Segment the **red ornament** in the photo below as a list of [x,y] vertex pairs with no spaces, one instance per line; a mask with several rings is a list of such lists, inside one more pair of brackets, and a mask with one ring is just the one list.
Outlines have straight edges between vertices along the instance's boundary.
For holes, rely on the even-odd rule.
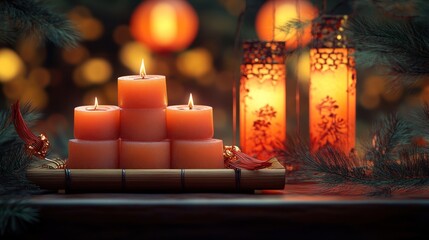
[[224,154],[224,159],[225,167],[228,168],[254,170],[262,169],[270,167],[272,164],[269,159],[265,160],[260,160],[250,156],[242,152],[241,151],[237,146],[225,146],[223,156]]
[[29,129],[21,113],[19,103],[19,99],[11,106],[12,110],[11,119],[14,124],[16,131],[18,135],[24,142],[28,151],[28,153],[42,159],[45,159],[48,150],[50,145],[49,141],[45,135],[41,134],[37,136]]

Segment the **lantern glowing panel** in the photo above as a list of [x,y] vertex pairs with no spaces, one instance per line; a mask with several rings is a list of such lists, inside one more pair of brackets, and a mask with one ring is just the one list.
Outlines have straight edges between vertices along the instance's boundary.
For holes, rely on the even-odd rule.
[[273,156],[275,151],[284,148],[284,144],[286,133],[286,91],[285,76],[286,72],[284,60],[285,55],[285,46],[284,42],[270,42],[251,41],[243,43],[243,61],[241,67],[240,92],[240,102],[239,106],[240,116],[240,144],[242,151],[259,159],[266,159]]
[[352,56],[354,50],[350,46],[343,31],[347,16],[321,16],[323,18],[313,21],[312,31],[314,38],[314,47],[310,50],[311,72],[310,87],[309,91],[310,99],[309,103],[310,127],[310,139],[313,152],[314,151],[327,144],[339,149],[348,154],[354,148],[355,142],[356,102],[356,74],[354,66],[354,60]]
[[296,48],[298,45],[298,37],[300,37],[300,45],[306,45],[311,39],[311,26],[309,25],[303,29],[303,31],[301,35],[296,34],[296,30],[292,27],[289,32],[282,31],[281,27],[291,21],[298,19],[304,22],[306,21],[310,21],[317,16],[317,9],[310,2],[303,0],[298,1],[294,0],[272,0],[266,2],[260,9],[257,14],[255,25],[257,34],[260,40],[269,41],[286,41],[286,49]]
[[145,45],[153,51],[160,52],[179,51],[184,49],[189,46],[194,39],[196,35],[198,27],[198,18],[192,7],[184,0],[147,0],[139,5],[133,13],[131,17],[130,26],[131,33],[135,39]]

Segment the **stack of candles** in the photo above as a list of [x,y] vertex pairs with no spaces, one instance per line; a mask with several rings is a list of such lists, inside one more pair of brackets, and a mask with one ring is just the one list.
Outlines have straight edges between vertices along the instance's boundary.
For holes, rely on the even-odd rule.
[[167,104],[166,80],[165,76],[155,75],[145,75],[144,62],[142,61],[140,75],[125,76],[118,78],[118,102],[121,109],[120,120],[120,135],[121,139],[120,146],[120,168],[154,168],[170,168],[170,144],[166,137],[166,132],[165,109]]
[[194,105],[191,94],[188,105],[167,106],[166,77],[158,75],[146,75],[143,60],[140,75],[125,76],[118,78],[118,98],[119,106],[83,106],[75,108],[74,131],[75,139],[69,140],[69,157],[67,163],[67,169],[110,169],[114,168],[131,169],[163,169],[172,168],[217,169],[224,168],[223,157],[223,141],[218,139],[213,139],[213,110],[210,106]]
[[71,139],[69,142],[69,158],[67,162],[67,168],[80,168],[84,169],[89,168],[118,168],[118,153],[120,112],[120,108],[116,106],[106,105],[98,105],[97,99],[96,97],[94,106],[86,106],[76,107],[74,111],[74,135],[76,139]]
[[188,106],[182,105],[171,106],[167,107],[167,113],[166,117],[167,121],[167,128],[168,136],[172,141],[171,151],[172,155],[171,163],[173,168],[185,169],[188,168],[223,168],[223,141],[218,139],[213,139],[214,130],[213,129],[213,112],[212,107],[199,105],[194,105],[192,95],[191,93],[188,104]]

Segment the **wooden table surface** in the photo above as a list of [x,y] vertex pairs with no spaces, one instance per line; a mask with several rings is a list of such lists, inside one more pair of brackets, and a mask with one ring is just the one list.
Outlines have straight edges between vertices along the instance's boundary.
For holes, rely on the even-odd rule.
[[299,194],[287,190],[244,194],[201,193],[189,194],[125,194],[121,193],[55,194],[46,194],[33,196],[29,203],[40,210],[40,221],[29,228],[21,237],[35,239],[186,239],[342,239],[382,239],[427,238],[429,234],[429,194],[408,195],[388,198],[371,198],[360,196],[334,196]]

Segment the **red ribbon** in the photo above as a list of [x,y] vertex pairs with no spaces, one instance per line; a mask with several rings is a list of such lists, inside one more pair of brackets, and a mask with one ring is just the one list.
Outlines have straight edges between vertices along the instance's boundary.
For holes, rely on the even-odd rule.
[[18,99],[11,107],[12,112],[11,117],[12,122],[14,123],[15,129],[19,137],[23,140],[30,155],[34,155],[35,156],[43,159],[45,158],[50,145],[48,140],[45,135],[41,134],[38,136],[32,133],[24,119],[20,110],[19,101]]

